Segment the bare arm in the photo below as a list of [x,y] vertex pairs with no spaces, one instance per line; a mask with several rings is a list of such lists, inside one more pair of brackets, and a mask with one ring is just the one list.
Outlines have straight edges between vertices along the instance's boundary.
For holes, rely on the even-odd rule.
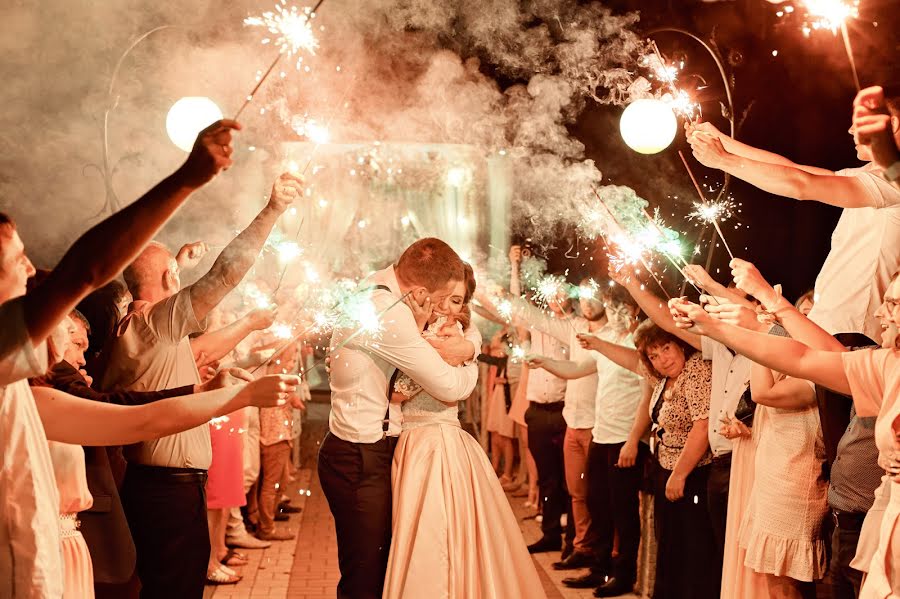
[[202,425],[214,417],[221,416],[250,405],[269,407],[284,403],[285,394],[293,392],[298,382],[297,376],[272,375],[242,386],[235,386],[203,393],[166,399],[139,406],[122,406],[84,399],[47,387],[34,387],[32,390],[48,439],[71,444],[94,446],[121,445],[158,438]]
[[[692,333],[678,328],[675,324],[665,302],[652,293],[633,276],[619,277],[619,284],[623,285],[638,304],[641,309],[653,322],[666,331],[678,337],[699,351],[702,349],[700,337]],[[631,370],[628,366],[622,366]]]
[[636,349],[609,342],[590,334],[583,333],[576,335],[583,348],[599,352],[611,361],[625,369],[640,375],[643,374],[640,368],[640,360],[639,353]]
[[684,479],[693,471],[697,464],[709,448],[708,431],[708,419],[701,419],[693,422],[693,426],[688,434],[687,440],[683,449],[672,471],[672,476]]
[[32,342],[36,345],[45,340],[55,327],[87,294],[112,280],[132,261],[191,193],[209,181],[221,170],[231,165],[231,129],[241,129],[235,121],[225,120],[212,125],[200,133],[192,151],[184,165],[133,203],[91,228],[74,243],[44,282],[27,294],[25,319]]
[[799,200],[813,200],[834,206],[845,208],[877,207],[860,180],[856,177],[840,176],[829,171],[825,173],[813,173],[797,166],[767,163],[727,152],[720,141],[706,136],[695,136],[691,142],[695,158],[706,166],[724,171],[770,193]]
[[214,362],[221,359],[230,352],[253,331],[269,328],[273,324],[275,314],[273,310],[267,309],[257,309],[232,323],[218,330],[203,334],[190,340],[192,351],[195,357],[201,355],[205,356],[206,363]]
[[813,349],[793,339],[783,338],[745,330],[714,319],[699,306],[690,302],[672,300],[672,307],[681,314],[678,319],[678,325],[692,328],[696,333],[708,336],[721,342],[755,362],[795,378],[808,380],[844,394],[850,395],[850,385],[845,373],[841,356],[846,349],[842,345],[840,351],[826,351]]
[[191,301],[197,321],[203,321],[212,309],[218,305],[225,296],[237,286],[254,263],[277,220],[293,201],[302,195],[302,180],[289,173],[282,173],[273,186],[269,202],[244,231],[228,244],[215,261],[209,272],[191,286]]
[[634,466],[638,453],[638,447],[651,427],[650,404],[654,388],[647,379],[642,377],[641,380],[641,388],[642,396],[631,430],[625,443],[620,450],[618,460],[616,465],[621,468],[630,467]]
[[753,401],[759,404],[776,408],[791,409],[801,409],[814,405],[816,401],[814,389],[805,381],[793,378],[789,378],[776,382],[771,369],[754,363],[751,368],[751,375],[750,384]]
[[540,356],[529,358],[528,363],[529,368],[542,368],[554,375],[560,378],[568,380],[581,378],[597,372],[596,361],[592,359],[580,362],[576,362],[569,360],[562,360],[552,359]]
[[757,268],[752,263],[739,259],[733,259],[730,264],[732,269],[732,275],[737,286],[744,291],[757,298],[767,311],[775,315],[791,336],[798,341],[814,349],[839,352],[844,350],[843,345],[832,336],[801,313],[788,301],[777,292],[774,287],[765,280]]
[[685,123],[686,137],[690,140],[696,135],[700,136],[704,135],[714,138],[718,138],[726,151],[732,154],[767,164],[788,166],[800,169],[813,174],[828,175],[834,174],[830,170],[818,167],[798,164],[785,157],[775,153],[748,145],[724,134],[711,124],[707,122],[693,124]]

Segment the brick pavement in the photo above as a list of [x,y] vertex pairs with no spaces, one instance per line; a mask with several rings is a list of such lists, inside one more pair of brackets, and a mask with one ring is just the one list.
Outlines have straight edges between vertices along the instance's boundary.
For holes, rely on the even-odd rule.
[[[333,599],[339,576],[334,522],[315,473],[315,453],[326,429],[328,405],[314,403],[309,406],[308,420],[304,425],[304,440],[302,450],[302,464],[312,467],[300,471],[295,482],[290,485],[288,495],[294,498],[292,502],[304,508],[301,514],[291,516],[289,522],[278,524],[298,533],[296,541],[275,542],[268,550],[245,551],[251,562],[240,570],[245,578],[237,585],[207,588],[204,599],[254,599],[261,598],[284,599]],[[558,553],[536,555],[535,562],[548,599],[585,599],[593,597],[591,590],[577,591],[565,588],[560,581],[572,572],[555,572],[550,565],[560,557]],[[539,525],[532,519],[523,519],[530,514],[520,505],[524,500],[511,498],[514,512],[521,525],[526,542],[533,542],[540,537]]]

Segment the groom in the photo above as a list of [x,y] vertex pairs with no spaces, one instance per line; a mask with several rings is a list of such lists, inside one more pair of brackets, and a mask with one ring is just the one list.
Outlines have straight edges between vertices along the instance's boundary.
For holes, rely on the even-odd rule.
[[[350,341],[331,356],[331,408],[329,428],[318,455],[318,471],[323,490],[335,520],[341,578],[337,591],[338,598],[376,599],[381,597],[391,540],[391,465],[402,418],[400,406],[389,402],[389,389],[399,368],[431,395],[441,401],[454,402],[467,398],[476,384],[478,372],[474,361],[462,368],[456,368],[473,356],[473,342],[461,337],[425,341],[410,307],[398,301],[405,295],[418,306],[429,304],[439,311],[445,311],[455,285],[464,280],[464,263],[451,247],[439,239],[427,238],[414,243],[403,252],[396,265],[373,274],[361,285],[373,287],[372,300],[375,309],[381,316],[382,330],[377,343],[368,343],[361,337]],[[331,347],[337,347],[352,331],[336,330],[331,341]]]

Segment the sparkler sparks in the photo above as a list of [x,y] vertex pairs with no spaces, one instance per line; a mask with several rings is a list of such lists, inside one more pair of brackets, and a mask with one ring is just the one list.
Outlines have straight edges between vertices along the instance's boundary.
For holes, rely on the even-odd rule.
[[331,140],[331,136],[328,128],[324,125],[319,123],[314,119],[304,116],[295,115],[291,121],[291,127],[297,134],[305,137],[317,145],[328,144]]
[[854,0],[848,3],[844,0],[805,0],[804,4],[807,12],[807,20],[804,24],[803,33],[808,36],[813,30],[828,29],[835,33],[845,24],[848,19],[859,17],[859,0]]
[[292,338],[292,328],[289,324],[283,323],[274,323],[270,329],[276,338],[284,340]]
[[277,254],[279,262],[286,264],[295,260],[302,255],[303,251],[299,244],[293,241],[282,241],[275,244],[275,250]]
[[734,201],[730,198],[724,198],[717,201],[693,202],[694,210],[687,216],[691,220],[698,220],[707,223],[722,222],[732,217],[734,209]]
[[303,57],[300,53],[304,51],[314,55],[319,43],[313,31],[311,21],[314,16],[313,9],[309,7],[300,10],[295,6],[287,7],[286,0],[280,0],[273,11],[267,11],[258,16],[251,16],[244,19],[244,25],[266,28],[271,35],[260,40],[263,45],[271,44],[277,47],[281,55],[291,58],[297,55],[296,68],[302,68]]

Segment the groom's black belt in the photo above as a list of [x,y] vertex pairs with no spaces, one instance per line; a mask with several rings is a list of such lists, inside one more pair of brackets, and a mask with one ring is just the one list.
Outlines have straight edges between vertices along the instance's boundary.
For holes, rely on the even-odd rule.
[[561,400],[556,402],[548,403],[541,403],[532,401],[530,405],[537,409],[554,412],[558,412],[563,410],[565,402]]

